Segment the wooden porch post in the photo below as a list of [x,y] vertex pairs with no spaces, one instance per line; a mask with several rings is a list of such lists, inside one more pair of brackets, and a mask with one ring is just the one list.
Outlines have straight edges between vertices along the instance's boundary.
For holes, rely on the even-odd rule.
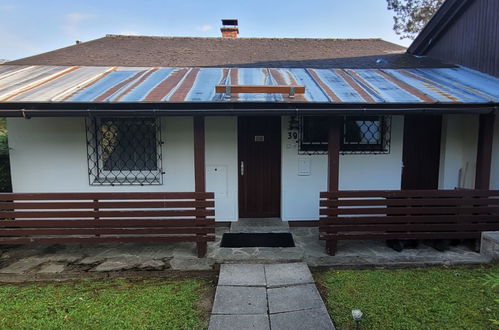
[[340,117],[330,117],[329,133],[328,140],[328,191],[330,192],[339,190],[339,160],[341,133],[341,127],[342,121]]
[[[342,121],[341,117],[330,117],[329,120],[328,148],[328,192],[339,191],[339,160],[340,146],[342,125]],[[335,255],[337,248],[337,240],[335,239],[333,240],[326,240],[326,251],[331,255]]]
[[492,160],[492,149],[495,120],[495,113],[489,114],[481,114],[479,120],[479,128],[477,152],[475,185],[475,189],[484,189],[486,190],[490,188],[491,160]]
[[[193,118],[194,140],[194,165],[195,187],[195,192],[206,192],[205,167],[205,120],[204,116],[196,116]],[[207,252],[207,241],[197,241],[197,249],[198,257],[204,257]],[[206,216],[196,217],[196,220],[206,220]],[[200,234],[200,238],[205,235]]]

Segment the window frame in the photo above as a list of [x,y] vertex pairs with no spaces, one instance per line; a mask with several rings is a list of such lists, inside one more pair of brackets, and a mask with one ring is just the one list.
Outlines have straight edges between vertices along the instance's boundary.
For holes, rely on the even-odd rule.
[[[108,185],[112,186],[119,185],[163,185],[162,148],[163,142],[161,138],[161,120],[157,117],[123,117],[125,116],[115,117],[103,116],[101,117],[90,117],[86,119],[87,127],[87,153],[89,181],[89,185]],[[106,165],[102,155],[104,151],[100,142],[103,134],[99,131],[104,120],[109,121],[129,120],[140,121],[142,125],[147,125],[147,121],[151,121],[154,125],[155,132],[154,136],[155,154],[156,164],[155,169],[106,169]]]
[[[390,153],[391,135],[391,124],[392,116],[380,115],[369,115],[357,116],[342,116],[340,151],[341,154],[386,154]],[[352,120],[361,121],[371,117],[375,117],[379,118],[381,131],[380,134],[380,143],[375,144],[363,143],[349,143],[345,142],[346,134],[346,127],[347,121]],[[304,141],[305,134],[304,130],[306,126],[310,128],[310,125],[303,122],[309,118],[321,118],[325,123],[328,116],[300,116],[298,119],[298,154],[327,154],[328,150],[328,141],[321,141],[317,142],[311,141]],[[295,121],[297,120],[292,118],[291,121]]]
[[[340,146],[340,151],[345,152],[384,152],[384,141],[386,138],[386,127],[385,123],[386,119],[386,116],[370,115],[365,116],[345,116],[343,119],[342,131],[341,134],[342,138]],[[347,128],[347,121],[379,121],[381,130],[379,133],[380,136],[379,143],[349,143],[345,142],[347,134],[346,132]],[[366,118],[372,118],[370,117],[375,117],[379,120],[369,120]]]

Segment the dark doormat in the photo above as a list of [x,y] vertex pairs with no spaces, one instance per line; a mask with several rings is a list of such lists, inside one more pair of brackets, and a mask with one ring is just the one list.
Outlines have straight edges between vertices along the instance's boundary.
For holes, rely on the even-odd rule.
[[295,247],[294,241],[291,233],[224,233],[221,242],[221,247],[235,248],[246,247]]

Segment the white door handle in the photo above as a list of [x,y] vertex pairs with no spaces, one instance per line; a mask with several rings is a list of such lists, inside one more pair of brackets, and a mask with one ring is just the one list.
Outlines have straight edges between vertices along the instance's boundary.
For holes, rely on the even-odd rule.
[[244,161],[241,161],[240,168],[240,175],[243,176],[244,176]]

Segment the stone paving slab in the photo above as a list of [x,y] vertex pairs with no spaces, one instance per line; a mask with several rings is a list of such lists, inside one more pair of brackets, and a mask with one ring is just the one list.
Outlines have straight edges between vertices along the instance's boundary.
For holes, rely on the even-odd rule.
[[222,264],[220,267],[220,271],[219,276],[218,285],[225,286],[259,286],[266,287],[266,282],[264,268],[263,264]]
[[[303,263],[289,263],[287,264],[268,264],[264,265],[252,264],[231,264],[221,265],[220,274],[210,321],[209,330],[248,329],[290,329],[311,330],[334,329],[334,327],[314,282],[307,265]],[[256,283],[264,286],[254,286]],[[238,284],[236,285],[222,285],[224,284]]]
[[270,319],[271,329],[274,330],[334,330],[335,328],[325,308],[320,308],[316,309],[313,309],[283,313],[271,314]]
[[308,267],[305,263],[287,263],[285,264],[271,264],[265,265],[265,271],[267,283],[267,287],[271,288],[273,287],[277,287],[293,285],[306,284],[314,283],[312,275]]
[[212,314],[228,314],[232,315],[241,314],[265,314],[268,312],[266,290],[264,287],[248,287],[226,286],[217,286],[212,312]]
[[170,265],[172,269],[177,270],[208,270],[212,269],[214,264],[215,264],[215,260],[208,258],[198,258],[192,256],[188,258],[179,258],[175,257],[170,260]]
[[[297,247],[291,248],[219,248],[222,233],[228,232],[230,228],[216,227],[216,240],[208,243],[208,258],[197,258],[195,243],[134,243],[112,244],[26,245],[12,247],[0,246],[0,275],[21,276],[37,273],[43,265],[50,262],[65,264],[65,269],[58,275],[79,272],[84,276],[91,277],[100,272],[88,271],[97,269],[105,272],[135,270],[158,270],[169,269],[185,271],[198,270],[211,270],[224,263],[262,263],[305,262],[310,266],[355,267],[396,267],[442,265],[477,264],[490,262],[494,255],[499,255],[499,248],[491,246],[482,249],[483,255],[475,252],[465,245],[454,246],[444,252],[437,251],[423,242],[415,249],[404,249],[401,253],[388,248],[383,241],[340,241],[337,256],[328,256],[325,251],[325,242],[319,240],[318,227],[292,227],[288,229],[293,235]],[[121,263],[108,263],[109,260],[121,260]]]
[[42,258],[37,258],[31,257],[29,258],[23,259],[12,264],[0,270],[0,273],[5,274],[22,274],[29,271],[42,264],[47,261],[46,260]]
[[210,319],[209,327],[208,330],[232,330],[236,329],[241,330],[270,330],[269,318],[267,314],[260,314],[258,315],[213,315]]
[[63,264],[53,263],[49,263],[42,266],[38,273],[43,274],[56,274],[60,273],[65,269],[65,265]]
[[314,284],[307,284],[305,285],[298,285],[294,286],[269,289],[267,290],[269,310],[271,314],[276,313],[296,311],[310,309],[320,308],[324,306],[324,304],[316,287]]

